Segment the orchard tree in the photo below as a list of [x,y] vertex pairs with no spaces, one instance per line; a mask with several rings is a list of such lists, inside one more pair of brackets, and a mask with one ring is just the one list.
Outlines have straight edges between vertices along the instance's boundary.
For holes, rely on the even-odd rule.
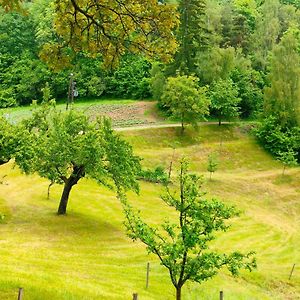
[[135,212],[126,199],[122,201],[124,208],[126,219],[125,224],[129,237],[134,240],[139,240],[147,246],[147,252],[156,254],[163,265],[168,269],[172,283],[176,289],[176,300],[180,300],[182,287],[188,281],[192,281],[201,283],[215,276],[223,266],[227,266],[228,270],[234,275],[238,275],[239,269],[246,269],[251,270],[257,266],[252,252],[245,254],[238,252],[233,252],[229,254],[219,253],[218,251],[209,249],[209,242],[215,239],[218,232],[228,230],[227,220],[238,215],[237,211],[234,207],[228,206],[221,202],[215,199],[211,200],[207,200],[203,197],[205,193],[201,191],[202,178],[195,174],[188,173],[188,163],[182,159],[178,177],[178,192],[166,186],[166,193],[160,198],[177,213],[177,222],[166,220],[161,226],[161,230],[148,224],[142,220],[138,213]]
[[50,110],[41,110],[30,119],[21,124],[18,137],[21,142],[16,152],[15,159],[17,164],[25,173],[30,174],[37,173],[42,177],[48,179],[52,183],[64,184],[62,195],[57,213],[60,215],[66,213],[70,193],[73,186],[77,184],[80,179],[87,176],[95,180],[100,184],[104,185],[111,188],[116,187],[118,194],[130,188],[137,192],[138,188],[136,177],[140,169],[139,158],[133,155],[131,146],[114,133],[108,120],[104,119],[91,123],[86,115],[73,110],[66,112],[59,112],[54,109]]
[[183,134],[185,124],[189,123],[196,127],[197,123],[200,119],[205,117],[209,112],[209,106],[210,102],[206,95],[207,87],[198,87],[198,79],[193,76],[189,76],[184,75],[180,76],[174,77],[169,77],[166,83],[163,94],[161,98],[161,103],[173,117],[177,118],[181,121],[182,129]]
[[231,79],[223,80],[221,79],[216,82],[213,85],[210,92],[211,103],[211,107],[215,113],[218,118],[220,126],[223,119],[228,119],[239,116],[239,104],[241,100],[238,96],[238,90]]

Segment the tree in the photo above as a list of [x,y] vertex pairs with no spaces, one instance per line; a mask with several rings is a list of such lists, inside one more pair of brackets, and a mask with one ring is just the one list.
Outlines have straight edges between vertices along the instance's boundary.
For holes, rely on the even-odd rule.
[[183,74],[190,75],[196,72],[196,66],[195,61],[197,52],[206,47],[208,43],[208,33],[205,15],[206,5],[206,0],[179,0],[178,11],[180,15],[180,24],[176,33],[176,35],[179,45],[178,51],[175,55],[174,63],[171,67],[173,75],[178,71]]
[[239,114],[239,108],[238,106],[241,100],[238,96],[238,90],[231,79],[223,80],[221,79],[216,82],[213,85],[210,92],[211,103],[211,107],[217,116],[219,121],[220,126],[223,119],[229,119],[233,117],[237,117]]
[[256,136],[265,149],[272,153],[276,158],[280,159],[283,153],[295,153],[295,158],[300,162],[300,127],[298,126],[290,128],[281,126],[276,117],[270,115],[270,116],[262,120],[255,132]]
[[283,163],[284,167],[283,166],[282,176],[284,175],[286,167],[291,167],[296,166],[298,165],[296,157],[296,153],[291,149],[287,149],[289,150],[286,152],[279,152],[279,160]]
[[266,116],[273,115],[276,117],[278,122],[284,127],[300,126],[300,71],[299,40],[300,31],[296,29],[289,29],[283,37],[280,43],[273,49],[270,64],[270,72],[268,78],[271,85],[265,88],[265,94],[264,111]]
[[14,150],[16,143],[14,132],[14,128],[13,125],[8,122],[7,119],[2,116],[0,118],[0,129],[1,127],[0,134],[0,165],[7,163],[13,156]]
[[166,79],[161,67],[159,63],[156,63],[152,64],[150,84],[151,84],[151,91],[154,99],[159,101],[159,104],[163,93],[163,92],[166,81]]
[[217,157],[215,153],[211,153],[208,157],[207,171],[210,172],[210,181],[211,179],[212,173],[213,173],[217,170],[218,166],[218,161]]
[[267,65],[267,60],[269,53],[273,48],[276,44],[279,39],[280,33],[280,25],[279,14],[280,4],[279,0],[266,0],[262,5],[259,10],[260,18],[258,18],[256,28],[252,36],[252,48],[254,48],[254,63],[258,69],[265,70]]
[[250,37],[255,27],[256,19],[257,15],[256,4],[256,0],[234,0],[232,1],[224,1],[223,8],[222,17],[221,21],[223,26],[222,35],[223,38],[221,44],[222,47],[232,46],[237,49],[237,48],[241,48],[244,53],[247,53],[248,51]]
[[15,10],[20,10],[21,8],[21,6],[20,6],[22,2],[22,0],[0,0],[0,6],[3,7],[6,11]]
[[236,63],[236,55],[234,47],[223,48],[217,47],[211,47],[208,51],[199,53],[197,57],[197,73],[201,81],[207,84],[211,84],[213,81],[217,81],[219,79],[225,79],[229,78],[231,72],[234,68]]
[[183,75],[184,76],[171,77],[167,80],[163,94],[161,100],[162,105],[166,108],[173,117],[180,119],[182,127],[182,134],[184,130],[184,124],[189,123],[193,125],[193,126],[197,126],[197,122],[201,118],[208,114],[208,108],[210,103],[206,95],[207,88],[203,87],[199,88],[198,84],[198,80],[196,77]]
[[108,120],[104,119],[91,123],[86,115],[73,110],[66,112],[61,112],[49,108],[40,110],[35,113],[32,118],[27,120],[20,126],[18,139],[21,141],[21,145],[16,152],[15,159],[18,166],[26,173],[37,173],[42,177],[46,178],[53,182],[64,185],[64,186],[57,214],[66,214],[67,205],[72,187],[82,178],[86,176],[94,179],[99,183],[111,188],[115,186],[118,192],[122,192],[128,189],[132,189],[138,192],[138,186],[136,178],[140,168],[139,162],[139,158],[133,155],[131,146],[114,133]]
[[215,276],[222,267],[226,266],[233,275],[237,275],[240,269],[245,269],[251,270],[257,266],[251,252],[244,254],[237,252],[233,252],[230,254],[222,254],[209,249],[209,242],[216,238],[215,234],[220,231],[227,231],[229,227],[225,222],[238,214],[235,208],[228,206],[216,199],[210,200],[203,199],[204,194],[200,189],[203,180],[197,174],[188,174],[188,165],[186,161],[182,160],[180,166],[180,171],[178,177],[178,192],[172,191],[167,185],[166,192],[161,198],[168,206],[175,210],[177,217],[176,224],[167,220],[161,225],[162,230],[150,226],[141,219],[138,213],[134,212],[127,200],[123,198],[123,203],[126,219],[125,224],[129,237],[134,240],[139,240],[147,246],[147,251],[158,256],[162,265],[168,269],[172,283],[176,289],[176,299],[180,300],[182,287],[188,280],[200,283]]
[[119,58],[127,52],[142,53],[148,56],[159,58],[166,61],[170,60],[177,46],[175,38],[172,34],[172,30],[178,23],[177,13],[174,5],[167,4],[161,5],[157,0],[119,1],[115,0],[111,1],[101,0],[66,0],[62,1],[55,1],[55,20],[54,20],[56,32],[62,42],[58,43],[45,43],[43,54],[43,59],[55,66],[60,63],[65,66],[69,62],[70,52],[66,47],[67,46],[76,52],[86,52],[93,56],[100,53],[106,66],[113,66],[119,63]]

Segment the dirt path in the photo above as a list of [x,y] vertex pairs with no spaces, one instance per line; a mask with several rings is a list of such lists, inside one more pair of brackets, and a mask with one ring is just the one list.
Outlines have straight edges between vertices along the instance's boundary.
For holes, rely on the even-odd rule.
[[117,131],[124,131],[135,130],[139,130],[155,128],[164,128],[177,127],[181,127],[181,125],[180,123],[164,124],[159,124],[155,123],[157,124],[145,124],[137,126],[123,127],[115,127],[113,128]]
[[[139,130],[155,128],[168,128],[181,127],[181,123],[171,123],[167,124],[163,123],[157,123],[155,124],[144,124],[136,126],[120,127],[114,127],[114,130],[119,131],[120,131]],[[218,122],[199,122],[198,125],[218,125]],[[221,124],[229,124],[229,122],[224,122]]]

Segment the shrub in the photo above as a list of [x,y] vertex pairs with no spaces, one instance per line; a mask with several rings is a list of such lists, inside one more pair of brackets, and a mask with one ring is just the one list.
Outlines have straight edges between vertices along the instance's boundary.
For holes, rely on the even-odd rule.
[[275,157],[281,159],[282,153],[286,153],[292,150],[295,154],[295,158],[300,159],[300,127],[294,127],[290,128],[286,127],[283,127],[278,123],[276,117],[270,116],[263,121],[259,127],[255,129],[255,134],[258,139],[265,149],[274,155]]
[[158,166],[153,170],[149,169],[141,170],[141,171],[139,175],[139,179],[150,182],[161,183],[165,184],[169,182],[168,174],[167,174],[162,166]]

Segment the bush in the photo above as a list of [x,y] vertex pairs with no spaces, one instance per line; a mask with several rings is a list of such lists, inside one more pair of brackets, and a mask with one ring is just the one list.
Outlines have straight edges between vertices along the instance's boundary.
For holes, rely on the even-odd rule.
[[4,108],[8,107],[15,106],[17,105],[16,100],[15,100],[13,92],[11,88],[7,88],[9,89],[5,89],[1,90],[0,88],[0,108]]
[[255,134],[258,139],[265,149],[274,155],[275,157],[281,159],[282,153],[286,153],[292,150],[295,154],[295,158],[300,162],[300,127],[285,128],[279,125],[276,118],[272,116],[270,116],[262,122],[260,126],[255,130]]
[[158,166],[153,170],[149,169],[143,170],[142,169],[139,175],[139,179],[150,182],[161,183],[165,184],[169,182],[169,179],[168,174],[167,174],[162,166]]

